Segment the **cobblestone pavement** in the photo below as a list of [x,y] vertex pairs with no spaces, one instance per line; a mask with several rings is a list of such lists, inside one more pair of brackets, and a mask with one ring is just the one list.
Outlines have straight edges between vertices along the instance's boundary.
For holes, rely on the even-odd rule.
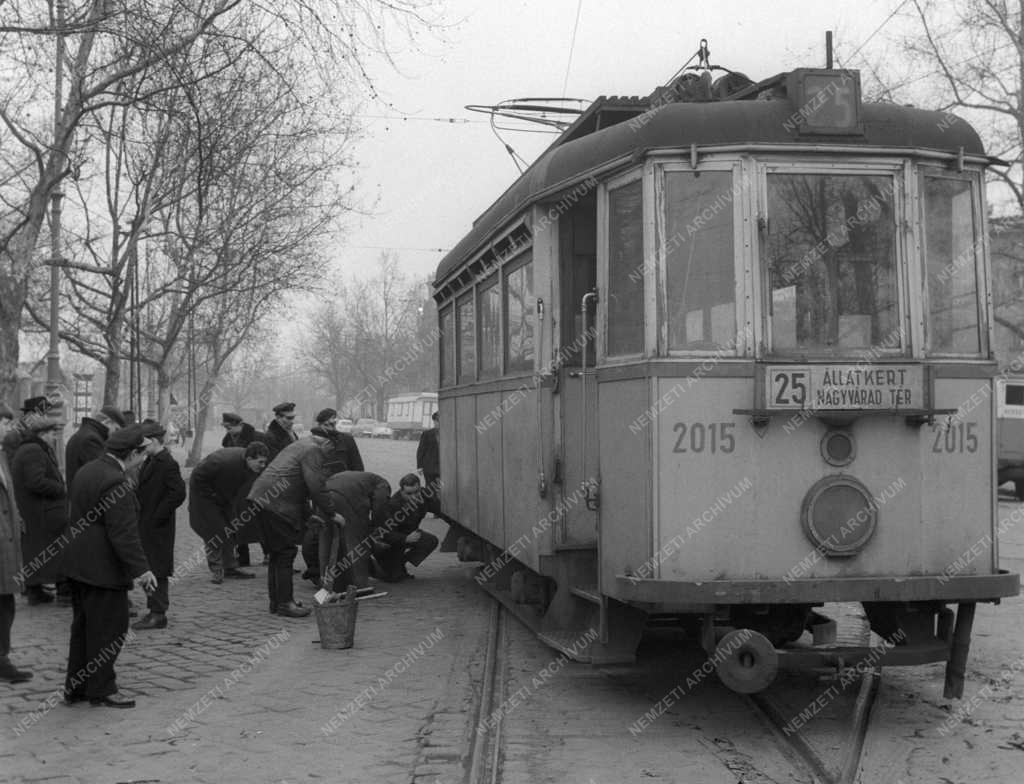
[[[360,602],[354,649],[322,650],[314,618],[288,619],[268,614],[264,566],[251,567],[258,579],[211,584],[205,562],[172,585],[168,629],[138,632],[117,661],[121,691],[138,699],[136,709],[122,710],[58,704],[72,611],[53,605],[29,607],[19,598],[14,630],[13,660],[36,673],[29,683],[0,686],[0,782],[97,782],[426,782],[460,779],[467,738],[465,714],[473,698],[472,684],[485,642],[487,599],[452,554],[436,553],[416,570],[416,580],[383,586],[389,596]],[[416,444],[364,445],[368,465],[395,481],[407,469]],[[180,509],[176,558],[181,564],[201,547]],[[295,575],[297,598],[310,607],[314,587]],[[447,529],[443,523],[428,518],[424,527],[441,536]],[[144,614],[144,596],[136,590],[132,599]]]

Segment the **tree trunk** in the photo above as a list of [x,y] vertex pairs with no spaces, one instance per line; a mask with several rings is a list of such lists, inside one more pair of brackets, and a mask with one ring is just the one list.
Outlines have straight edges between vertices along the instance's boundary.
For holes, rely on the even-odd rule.
[[19,402],[13,399],[17,388],[17,371],[19,360],[19,333],[22,309],[26,298],[27,288],[24,281],[8,275],[0,275],[0,398],[16,409]]
[[204,382],[198,400],[198,407],[195,418],[195,424],[194,439],[186,461],[186,467],[192,467],[198,464],[202,457],[203,439],[206,429],[210,403],[217,385],[217,375],[209,375]]
[[[119,407],[119,394],[121,374],[121,361],[117,351],[109,350],[102,363],[105,371],[103,405]],[[116,335],[111,336],[111,344],[115,344],[115,337],[119,342],[120,334],[120,328],[116,327]]]
[[170,399],[171,379],[165,368],[161,367],[156,370],[157,378],[157,421],[166,424],[170,415]]

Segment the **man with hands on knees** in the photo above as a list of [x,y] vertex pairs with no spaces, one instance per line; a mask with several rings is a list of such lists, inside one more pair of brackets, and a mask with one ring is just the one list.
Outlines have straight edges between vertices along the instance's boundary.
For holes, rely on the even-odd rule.
[[65,705],[87,700],[94,706],[133,708],[136,702],[119,694],[114,665],[129,630],[129,608],[128,593],[134,579],[149,594],[157,588],[157,580],[144,554],[139,535],[139,502],[126,473],[145,461],[147,442],[140,425],[130,425],[112,434],[106,442],[104,455],[87,463],[76,473],[70,488],[70,523],[66,532],[65,571],[70,582],[73,614],[64,695]]

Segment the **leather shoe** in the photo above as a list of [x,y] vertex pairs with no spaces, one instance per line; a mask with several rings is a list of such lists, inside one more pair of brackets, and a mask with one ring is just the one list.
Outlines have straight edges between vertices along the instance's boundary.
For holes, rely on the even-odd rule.
[[213,584],[222,584],[224,579],[223,573],[215,572],[210,579]]
[[18,683],[27,681],[32,679],[33,675],[32,671],[20,670],[16,667],[5,656],[0,658],[0,680],[5,680],[11,683]]
[[167,627],[167,619],[165,614],[150,613],[132,625],[132,630],[160,629]]
[[237,579],[254,578],[256,574],[245,571],[235,568],[237,569],[229,569],[225,570],[224,575],[225,578],[233,578]]
[[104,697],[94,698],[90,698],[90,704],[94,707],[100,706],[126,709],[135,707],[136,703],[134,699],[122,697],[118,692]]
[[304,608],[292,602],[277,605],[276,614],[283,617],[300,618],[308,616],[311,611],[309,608]]
[[79,702],[83,702],[89,699],[86,695],[78,693],[65,693],[63,699],[63,704],[67,706],[72,706]]

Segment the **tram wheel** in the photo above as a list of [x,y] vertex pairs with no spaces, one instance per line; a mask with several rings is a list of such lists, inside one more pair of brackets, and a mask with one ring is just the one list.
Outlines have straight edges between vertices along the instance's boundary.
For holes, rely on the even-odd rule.
[[778,654],[771,642],[763,635],[751,629],[736,629],[726,634],[719,642],[712,657],[715,662],[716,672],[723,683],[732,690],[739,693],[750,694],[762,691],[774,681],[778,671]]

